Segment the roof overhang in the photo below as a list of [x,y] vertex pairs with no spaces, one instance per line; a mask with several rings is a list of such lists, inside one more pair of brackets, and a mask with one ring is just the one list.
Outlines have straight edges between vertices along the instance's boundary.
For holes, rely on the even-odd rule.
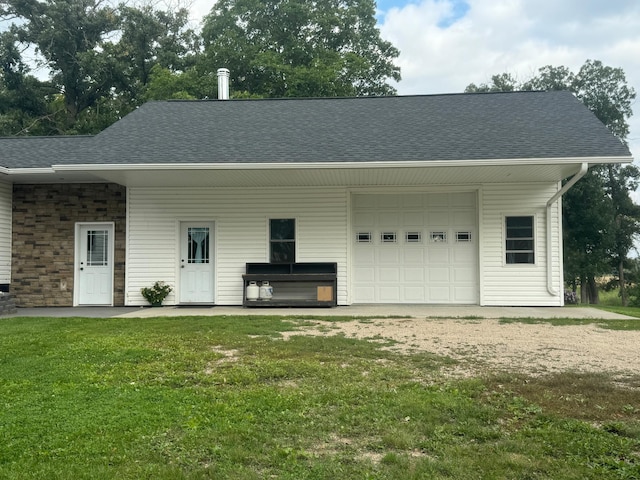
[[496,183],[547,182],[559,181],[573,175],[581,164],[607,164],[630,163],[633,157],[623,157],[542,159],[433,161],[347,162],[299,163],[292,162],[270,163],[195,163],[100,165],[91,164],[55,165],[46,169],[6,169],[4,173],[9,181],[16,183],[112,182],[129,187],[237,187],[318,186],[403,186]]

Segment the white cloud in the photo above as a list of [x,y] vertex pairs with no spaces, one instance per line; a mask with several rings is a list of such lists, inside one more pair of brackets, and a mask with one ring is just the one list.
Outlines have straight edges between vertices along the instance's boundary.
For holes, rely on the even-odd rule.
[[[401,67],[403,80],[396,85],[399,94],[426,94],[462,92],[468,84],[488,82],[493,74],[508,72],[521,80],[529,78],[545,65],[566,66],[576,72],[587,59],[600,60],[607,66],[623,68],[629,84],[640,94],[640,3],[636,0],[535,0],[467,0],[470,7],[465,16],[447,28],[438,27],[439,23],[449,15],[454,7],[454,0],[423,0],[417,3],[391,9],[380,19],[382,36],[393,43],[401,52],[397,63]],[[640,163],[640,100],[634,104],[638,114],[630,119],[631,132],[628,138],[632,154]]]

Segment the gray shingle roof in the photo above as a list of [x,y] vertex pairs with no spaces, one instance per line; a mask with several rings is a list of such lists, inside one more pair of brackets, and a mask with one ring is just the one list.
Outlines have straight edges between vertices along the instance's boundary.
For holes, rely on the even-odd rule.
[[222,163],[418,161],[589,157],[629,157],[629,150],[589,111],[570,92],[513,92],[515,93],[309,99],[202,101],[167,101],[149,102],[94,137],[80,141],[72,147],[73,139],[50,140],[55,148],[43,147],[39,140],[21,139],[31,155],[24,154],[18,146],[5,151],[6,139],[0,139],[0,166],[35,166],[45,159],[47,164]]
[[0,137],[0,166],[8,168],[46,168],[54,164],[81,163],[85,159],[90,147],[92,136],[79,135],[75,136],[24,137]]

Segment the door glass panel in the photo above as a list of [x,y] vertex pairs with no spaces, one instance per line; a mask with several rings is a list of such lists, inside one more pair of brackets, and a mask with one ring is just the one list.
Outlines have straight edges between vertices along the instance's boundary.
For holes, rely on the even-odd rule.
[[87,230],[87,266],[104,266],[108,265],[108,230]]
[[188,227],[188,263],[209,264],[209,227]]

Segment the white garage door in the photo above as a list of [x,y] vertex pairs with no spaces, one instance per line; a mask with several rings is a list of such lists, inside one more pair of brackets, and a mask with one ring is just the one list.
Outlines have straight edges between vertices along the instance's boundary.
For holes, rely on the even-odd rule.
[[352,291],[353,303],[421,303],[444,304],[477,304],[479,295],[478,275],[477,212],[475,191],[450,193],[404,194],[358,194],[353,196],[353,286]]

